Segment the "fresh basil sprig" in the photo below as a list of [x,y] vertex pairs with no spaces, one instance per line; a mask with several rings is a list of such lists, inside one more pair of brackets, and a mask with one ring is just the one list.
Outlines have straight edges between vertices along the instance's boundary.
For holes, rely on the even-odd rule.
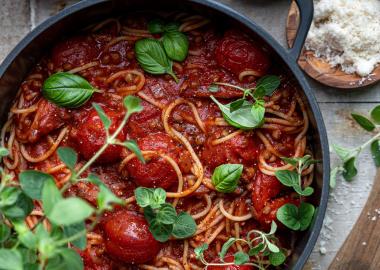
[[162,38],[162,43],[166,53],[169,58],[175,61],[181,62],[185,60],[187,56],[189,47],[189,43],[188,39],[186,35],[178,31],[171,31],[165,33]]
[[168,59],[168,58],[159,40],[147,38],[148,39],[142,39],[136,42],[135,47],[135,51],[137,60],[141,66],[145,71],[149,73],[158,75],[159,74],[168,74],[172,76],[177,83],[178,79],[174,73],[172,69],[172,61]]
[[330,187],[333,188],[336,186],[336,180],[338,175],[342,175],[346,181],[352,181],[355,176],[357,175],[358,171],[355,164],[358,157],[362,150],[369,146],[370,146],[371,153],[376,167],[380,167],[380,150],[379,143],[380,133],[376,124],[380,124],[380,105],[377,105],[370,113],[371,119],[359,114],[352,113],[351,116],[361,127],[367,131],[373,131],[377,130],[378,133],[366,142],[359,146],[354,148],[348,148],[333,144],[332,147],[335,152],[340,159],[342,163],[331,170],[330,179]]
[[[194,249],[196,259],[201,261],[206,267],[214,265],[223,266],[231,265],[231,262],[225,262],[225,257],[234,243],[238,242],[242,242],[248,245],[249,249],[248,252],[240,251],[233,254],[234,259],[233,263],[236,265],[245,265],[243,264],[251,265],[258,269],[262,270],[267,269],[268,265],[278,266],[284,263],[286,259],[285,253],[275,243],[279,241],[275,236],[277,226],[275,222],[272,222],[270,232],[266,233],[258,230],[253,230],[247,233],[247,237],[245,239],[237,238],[229,238],[223,245],[219,254],[220,263],[209,263],[204,256],[204,252],[210,247],[206,243]],[[261,256],[268,256],[269,259],[269,263],[263,260],[257,259]]]
[[[247,130],[254,129],[260,127],[264,124],[265,107],[264,96],[271,96],[280,84],[279,76],[270,75],[262,77],[258,80],[256,86],[252,88],[243,88],[232,84],[216,82],[210,85],[208,89],[211,92],[218,92],[218,85],[231,87],[239,90],[243,92],[243,97],[228,104],[221,104],[215,97],[211,95],[211,99],[216,103],[221,111],[224,118],[230,125],[240,129]],[[254,102],[245,99],[249,96]]]
[[95,92],[95,88],[86,80],[80,76],[73,74],[65,72],[58,72],[48,77],[44,82],[42,89],[42,93],[45,98],[50,101],[59,106],[69,108],[76,108],[81,106],[89,100],[94,92]]
[[197,226],[193,218],[187,212],[181,212],[177,215],[175,208],[170,204],[166,203],[166,192],[161,188],[152,189],[154,188],[137,187],[134,191],[137,204],[144,209],[144,216],[149,225],[149,229],[153,236],[157,241],[164,242],[168,241],[171,235],[172,236],[177,239],[182,239],[190,237],[196,232]]
[[239,164],[224,164],[215,168],[215,169],[211,178],[213,184],[217,191],[224,193],[229,193],[234,192],[237,186],[243,170],[243,165]]
[[[1,180],[0,185],[0,241],[1,245],[0,252],[0,262],[1,268],[8,269],[65,269],[82,270],[84,266],[80,255],[74,250],[67,248],[68,244],[73,245],[82,250],[86,249],[86,233],[94,228],[100,218],[105,211],[112,210],[114,205],[125,205],[124,201],[116,196],[94,173],[83,178],[82,175],[110,145],[119,143],[116,138],[126,124],[131,115],[142,110],[139,99],[130,95],[122,101],[127,111],[120,125],[112,135],[108,129],[111,123],[107,116],[102,114],[100,116],[106,129],[107,136],[104,146],[98,150],[92,158],[85,163],[80,169],[76,169],[78,154],[72,149],[68,147],[59,147],[56,154],[71,172],[70,180],[60,190],[56,184],[53,176],[39,171],[27,170],[19,174],[19,186],[13,176],[9,175],[0,167]],[[70,197],[66,198],[62,195],[71,185],[82,181],[91,182],[99,188],[97,196],[97,208],[93,207],[86,201],[78,197]],[[33,200],[39,201],[42,206],[44,215],[37,222],[36,226],[30,229],[23,220],[32,212],[34,205]],[[0,158],[9,155],[6,149],[0,147]],[[50,222],[51,230],[46,230],[42,223],[45,219]],[[86,225],[85,222],[89,216],[95,216],[94,221]],[[131,147],[131,151],[136,151],[136,147]]]

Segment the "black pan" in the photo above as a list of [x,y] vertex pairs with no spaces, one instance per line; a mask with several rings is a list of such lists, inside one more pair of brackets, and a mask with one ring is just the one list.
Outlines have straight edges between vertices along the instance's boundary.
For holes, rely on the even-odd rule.
[[281,64],[294,78],[303,90],[303,97],[307,105],[311,122],[310,138],[313,142],[315,157],[323,162],[317,166],[315,177],[315,195],[314,199],[318,209],[314,223],[308,231],[304,233],[298,241],[293,255],[289,262],[289,269],[301,270],[309,256],[315,244],[321,228],[327,205],[329,185],[329,150],[326,132],[321,113],[311,89],[306,80],[305,76],[296,63],[301,50],[313,17],[313,0],[297,0],[301,15],[301,20],[298,34],[295,40],[294,47],[290,50],[285,49],[265,31],[251,20],[236,11],[213,0],[114,0],[86,0],[68,8],[50,18],[37,27],[22,40],[6,58],[0,67],[0,126],[4,123],[7,113],[21,83],[30,70],[52,44],[64,36],[68,35],[84,26],[106,17],[118,15],[136,10],[178,9],[203,14],[223,24],[237,24],[243,30],[263,42],[275,58],[277,63]]

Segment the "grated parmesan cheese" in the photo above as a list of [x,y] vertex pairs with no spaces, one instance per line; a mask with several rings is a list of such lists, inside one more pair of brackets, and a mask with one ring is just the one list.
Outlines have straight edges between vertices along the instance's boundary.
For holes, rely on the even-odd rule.
[[356,73],[363,77],[368,76],[380,62],[380,0],[314,0],[315,11],[313,24],[310,30],[305,44],[306,49],[314,51],[316,56],[324,58],[333,66],[340,66],[345,73]]

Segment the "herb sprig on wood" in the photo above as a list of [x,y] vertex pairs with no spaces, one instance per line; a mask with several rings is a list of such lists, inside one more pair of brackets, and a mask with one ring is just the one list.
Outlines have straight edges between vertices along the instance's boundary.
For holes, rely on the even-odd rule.
[[[126,124],[130,116],[141,111],[142,107],[138,98],[131,96],[124,98],[124,105],[126,109],[126,113],[119,127],[111,135],[109,130],[111,121],[98,104],[93,104],[104,126],[107,135],[104,145],[81,168],[77,169],[78,154],[70,147],[59,147],[56,154],[71,172],[70,180],[61,188],[57,187],[53,176],[40,171],[28,170],[19,173],[19,183],[0,166],[1,179],[0,188],[0,268],[15,270],[30,269],[68,269],[79,270],[83,269],[83,261],[77,252],[69,248],[68,243],[82,250],[86,248],[86,233],[92,230],[98,222],[104,211],[112,210],[114,205],[123,205],[124,201],[117,197],[100,179],[97,175],[91,173],[87,177],[83,177],[84,173],[106,149],[110,145],[122,145],[130,150],[143,160],[140,150],[134,141],[121,142],[117,140],[117,136]],[[69,186],[79,182],[92,182],[100,189],[97,195],[97,208],[93,207],[84,200],[77,197],[66,197],[62,196]],[[34,228],[29,228],[24,221],[34,208],[33,200],[40,201],[43,213]],[[8,150],[0,147],[0,159],[9,154]],[[43,224],[46,219],[50,224],[50,229],[45,228]],[[95,217],[89,225],[85,222],[91,216]],[[61,77],[57,76],[54,79],[57,84],[65,82],[58,82]],[[89,97],[84,97],[80,103],[86,102]],[[85,81],[82,77],[80,81]]]

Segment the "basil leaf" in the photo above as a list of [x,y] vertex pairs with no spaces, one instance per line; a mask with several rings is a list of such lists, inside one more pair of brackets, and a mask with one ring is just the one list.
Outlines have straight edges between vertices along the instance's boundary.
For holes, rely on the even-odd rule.
[[280,207],[277,211],[276,215],[277,219],[287,227],[293,230],[299,230],[301,226],[301,224],[298,218],[298,207],[293,204],[287,203]]
[[295,171],[283,170],[279,170],[275,172],[275,174],[276,178],[284,185],[288,187],[292,187],[299,184],[298,181],[298,173],[294,172]]
[[128,149],[133,152],[140,161],[144,164],[146,163],[146,162],[142,154],[140,149],[137,144],[135,140],[129,140],[124,142],[123,141],[123,145]]
[[10,228],[6,225],[4,224],[0,224],[0,243],[2,243],[8,240],[9,237],[11,232]]
[[346,181],[351,181],[357,174],[357,170],[355,166],[355,157],[353,157],[351,158],[345,162],[343,166],[344,170],[342,174]]
[[21,254],[16,250],[10,249],[6,249],[2,248],[1,250],[0,248],[0,265],[1,269],[14,270],[23,270],[23,262]]
[[99,191],[97,197],[97,204],[99,209],[104,210],[112,210],[112,206],[113,204],[124,205],[125,203],[123,200],[118,197],[110,190],[105,185],[101,185],[100,187],[99,185]]
[[372,157],[374,161],[376,167],[380,167],[380,144],[379,140],[375,140],[375,141],[371,143],[371,151]]
[[240,109],[231,113],[230,110],[230,104],[226,104],[226,105],[221,103],[212,96],[211,95],[211,99],[217,104],[219,108],[222,112],[223,116],[227,123],[231,124],[230,125],[240,129],[246,130],[253,129],[259,127],[262,123],[256,121],[257,119],[251,114],[252,103],[245,101]]
[[219,254],[219,259],[220,257],[221,261],[224,261],[225,256],[227,253],[230,247],[236,242],[236,238],[232,238],[234,237],[230,238],[223,244],[223,245]]
[[213,83],[209,85],[208,90],[208,91],[213,92],[218,92],[219,90],[219,86],[217,84]]
[[257,125],[259,126],[262,126],[264,123],[264,118],[265,112],[264,101],[260,100],[257,100],[253,105],[251,109],[251,113],[255,122],[260,124]]
[[241,108],[244,103],[245,99],[241,98],[241,99],[236,100],[230,103],[230,107],[229,105],[230,111],[231,113]]
[[356,122],[364,129],[368,131],[373,131],[375,129],[375,125],[368,119],[365,117],[361,115],[352,113],[351,115]]
[[262,252],[265,247],[263,243],[259,243],[259,244],[250,249],[248,253],[249,256],[255,256],[259,254],[261,252]]
[[141,101],[138,97],[132,96],[128,96],[124,98],[123,102],[124,106],[127,110],[127,113],[130,115],[134,113],[138,113],[142,111],[143,110],[143,106],[141,105]]
[[69,198],[60,200],[55,204],[51,210],[50,214],[48,216],[49,220],[55,224],[65,225],[69,225],[77,223],[82,221],[89,217],[94,211],[94,208],[89,205],[88,203],[81,199],[74,197]]
[[99,104],[95,103],[92,104],[92,105],[96,111],[100,119],[104,126],[105,130],[109,130],[110,127],[112,123],[111,121],[104,111],[100,106]]
[[60,72],[52,75],[47,79],[45,81],[42,87],[42,93],[44,97],[48,100],[61,107],[74,108],[80,107],[90,99],[95,90],[89,82],[83,78],[77,75],[69,73],[64,72]]
[[148,22],[148,29],[150,33],[154,34],[158,34],[164,32],[164,21],[162,19],[156,18],[158,19],[154,19]]
[[5,216],[10,219],[15,219],[24,218],[29,215],[32,211],[34,207],[33,201],[23,193],[21,192],[17,198],[16,202],[12,205],[5,207],[2,208],[2,211]]
[[257,81],[256,88],[254,93],[254,97],[257,99],[261,98],[264,96],[271,96],[275,90],[279,87],[280,83],[280,80],[278,76],[272,75],[268,75],[261,78]]
[[41,198],[42,189],[45,182],[46,181],[50,179],[54,180],[54,178],[50,175],[39,171],[31,170],[27,170],[25,171],[24,171],[19,174],[19,178],[22,190],[24,191],[24,193],[32,199],[40,200]]
[[195,256],[196,254],[196,259],[200,259],[203,255],[204,251],[206,251],[208,248],[209,247],[207,243],[206,243],[202,244],[202,245],[195,248],[194,250]]
[[180,212],[182,213],[179,213],[173,227],[172,234],[175,238],[180,239],[182,239],[190,237],[194,235],[197,229],[197,225],[194,220],[189,214],[185,212]]
[[177,214],[175,208],[170,204],[164,203],[159,209],[156,215],[156,220],[164,224],[173,224],[175,223],[177,218]]
[[45,182],[42,191],[42,200],[44,213],[49,217],[49,215],[55,204],[59,201],[63,199],[62,196],[55,183],[54,180],[50,179],[46,181]]
[[238,180],[239,180],[243,170],[243,165],[239,164],[224,164],[215,168],[211,180],[217,191],[225,193],[229,193],[233,192],[236,188],[238,184]]
[[171,31],[164,34],[162,41],[163,46],[168,57],[173,60],[176,61],[180,62],[184,61],[187,56],[189,47],[189,43],[188,39],[186,35],[180,32],[175,31]]
[[60,159],[69,169],[73,170],[77,162],[78,156],[77,154],[72,148],[68,147],[59,147],[57,151],[57,153]]
[[249,255],[242,251],[241,251],[234,253],[234,263],[237,265],[242,265],[248,262],[249,262]]
[[373,110],[372,108],[371,114],[371,117],[376,124],[380,124],[380,105],[376,106]]
[[269,260],[272,266],[278,266],[284,263],[286,259],[286,257],[284,253],[280,251],[281,252],[274,253],[270,253],[269,256]]
[[57,251],[57,255],[52,258],[49,258],[48,262],[46,266],[46,270],[68,270],[66,269],[75,270],[83,270],[84,268],[83,262],[79,254],[75,251],[71,249],[67,248],[62,248]]
[[138,40],[135,44],[135,52],[137,60],[144,71],[153,74],[164,74],[166,73],[172,76],[178,84],[178,79],[173,72],[172,67],[172,62],[168,58],[162,46],[158,40],[147,38],[149,39],[142,39]]
[[313,219],[315,208],[312,204],[308,203],[302,202],[299,207],[299,213],[298,213],[300,225],[300,230],[303,231],[307,229],[310,225]]
[[171,233],[172,235],[173,225],[171,224],[164,224],[160,222],[156,219],[153,219],[150,224],[149,229],[155,239],[160,242],[165,242],[169,240]]
[[63,230],[65,238],[66,237],[70,237],[84,231],[83,236],[82,236],[75,240],[71,242],[73,245],[82,250],[85,250],[87,242],[86,232],[85,234],[86,227],[84,221],[77,223],[66,226],[63,226]]
[[171,22],[167,24],[166,24],[164,28],[165,32],[179,32],[179,30],[180,24],[176,22]]

